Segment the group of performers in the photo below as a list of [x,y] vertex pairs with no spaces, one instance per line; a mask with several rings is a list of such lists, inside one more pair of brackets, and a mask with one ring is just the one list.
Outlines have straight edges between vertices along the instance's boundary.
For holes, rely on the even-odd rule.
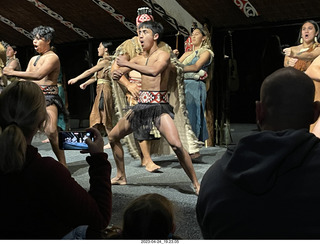
[[[207,53],[203,50],[195,55],[202,62],[197,71],[194,67],[195,61],[184,65],[180,63],[171,48],[165,43],[160,41],[163,31],[162,25],[154,21],[150,8],[138,8],[137,27],[138,35],[122,43],[116,50],[114,55],[110,56],[108,52],[109,43],[101,42],[98,48],[99,59],[97,65],[68,81],[69,86],[86,77],[93,76],[79,87],[84,90],[89,84],[97,82],[97,95],[90,116],[90,127],[103,124],[108,134],[109,140],[117,167],[117,173],[111,183],[123,185],[127,183],[124,165],[123,149],[120,140],[125,137],[125,141],[132,156],[141,158],[141,163],[150,173],[161,168],[150,159],[152,154],[166,154],[175,153],[181,165],[192,182],[196,193],[199,193],[200,186],[191,161],[191,155],[198,153],[204,143],[199,138],[205,140],[205,136],[195,134],[188,118],[185,96],[184,72],[190,72],[189,77],[196,77],[197,82],[203,83],[203,75],[201,80],[197,72],[204,66],[208,66],[212,60],[213,54],[211,50]],[[50,118],[45,126],[45,132],[60,163],[67,167],[64,151],[60,150],[58,144],[58,130],[57,123],[60,112],[68,115],[58,94],[58,77],[60,73],[60,60],[53,50],[54,30],[47,26],[39,26],[33,30],[33,45],[38,55],[31,58],[26,71],[20,71],[9,65],[0,67],[5,77],[13,77],[20,80],[31,80],[38,84],[46,98],[48,118]],[[199,39],[196,34],[192,35],[202,43],[206,38],[203,30],[199,29],[204,39]],[[200,57],[204,51],[209,60],[205,61]],[[200,125],[201,129],[207,130],[205,126]],[[187,69],[188,64],[191,68]]]
[[[133,157],[141,159],[141,164],[148,172],[158,171],[161,167],[153,162],[151,155],[156,154],[161,155],[175,153],[181,165],[192,182],[196,193],[199,193],[200,186],[191,161],[191,156],[199,153],[204,141],[208,139],[208,133],[205,112],[206,96],[208,87],[206,83],[207,73],[213,61],[214,54],[211,47],[210,33],[205,29],[195,27],[191,33],[192,50],[186,51],[178,60],[179,50],[173,50],[165,43],[160,41],[163,30],[162,24],[155,22],[150,8],[144,7],[138,9],[138,15],[136,21],[138,35],[125,41],[117,47],[114,55],[110,55],[108,51],[111,43],[101,42],[98,48],[99,59],[96,65],[76,77],[69,80],[67,84],[72,85],[84,78],[91,76],[88,80],[80,85],[81,90],[91,84],[97,82],[96,96],[90,116],[90,127],[103,125],[108,135],[109,143],[105,148],[111,147],[117,167],[116,176],[111,180],[113,184],[126,185],[127,181],[125,171],[123,150],[120,139],[124,138],[130,153]],[[48,121],[45,127],[45,132],[60,163],[67,167],[64,151],[60,150],[58,144],[58,115],[63,113],[67,119],[68,114],[61,99],[58,94],[58,79],[60,72],[60,63],[59,58],[52,49],[54,38],[54,31],[51,27],[39,26],[33,30],[33,45],[38,55],[31,58],[26,71],[22,71],[18,60],[15,56],[16,50],[12,46],[8,47],[4,56],[5,48],[0,44],[0,71],[2,86],[8,85],[6,78],[17,80],[29,79],[38,84],[46,97]],[[318,79],[316,71],[320,66],[316,64],[320,61],[318,57],[320,50],[318,41],[319,33],[319,27],[315,21],[306,21],[300,31],[301,44],[284,50],[285,55],[284,66],[292,66],[310,75],[314,80]],[[316,122],[310,129],[315,134],[320,136],[320,123]],[[315,82],[316,88],[316,101],[320,98],[319,82]],[[9,60],[5,66],[5,55]]]

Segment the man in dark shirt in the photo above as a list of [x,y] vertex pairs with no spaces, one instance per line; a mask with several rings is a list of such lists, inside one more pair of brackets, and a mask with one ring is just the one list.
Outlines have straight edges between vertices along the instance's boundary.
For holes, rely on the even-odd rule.
[[262,131],[243,138],[235,148],[229,148],[222,158],[209,168],[202,181],[196,209],[198,222],[205,239],[320,239],[319,207],[320,197],[318,183],[320,183],[320,139],[308,131],[309,127],[319,116],[319,101],[314,101],[314,85],[312,80],[302,72],[291,68],[284,68],[275,72],[266,78],[261,86],[260,101],[256,102],[256,114],[257,122]]

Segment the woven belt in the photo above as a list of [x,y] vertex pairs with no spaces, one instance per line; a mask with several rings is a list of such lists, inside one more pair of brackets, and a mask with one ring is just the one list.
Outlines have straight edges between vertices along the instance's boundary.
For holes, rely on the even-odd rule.
[[111,83],[111,81],[104,79],[100,78],[97,80],[97,84],[100,84]]
[[139,103],[168,103],[169,99],[168,100],[168,95],[167,91],[140,91],[138,102]]
[[59,90],[57,85],[51,85],[45,86],[47,85],[40,85],[41,91],[42,89],[43,94],[48,95],[58,95]]

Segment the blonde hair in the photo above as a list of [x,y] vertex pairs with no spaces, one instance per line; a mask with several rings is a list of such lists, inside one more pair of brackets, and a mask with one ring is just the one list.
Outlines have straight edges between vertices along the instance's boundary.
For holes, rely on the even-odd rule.
[[159,194],[153,193],[155,194],[146,194],[139,197],[134,200],[126,209],[124,213],[123,222],[122,238],[127,239],[168,239],[173,234],[174,226],[174,210],[172,202],[165,197]]
[[46,104],[44,96],[38,85],[32,82],[26,81],[21,82],[17,81],[12,83],[4,89],[0,95],[0,173],[7,173],[19,171],[23,168],[25,160],[27,145],[26,138],[32,137],[36,130],[43,128],[43,123],[46,119],[47,115],[46,110]]

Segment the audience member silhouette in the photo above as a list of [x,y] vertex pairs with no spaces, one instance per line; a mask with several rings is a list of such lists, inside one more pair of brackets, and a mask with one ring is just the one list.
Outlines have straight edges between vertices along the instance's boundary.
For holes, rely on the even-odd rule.
[[[74,229],[80,227],[81,233],[80,238],[85,238],[87,229],[93,231],[89,233],[99,233],[107,227],[111,216],[111,184],[110,180],[111,166],[107,159],[107,154],[103,153],[103,139],[95,128],[87,129],[94,133],[94,141],[87,139],[89,149],[81,153],[91,153],[86,159],[89,165],[90,187],[88,192],[84,189],[72,178],[68,169],[51,157],[43,157],[38,153],[38,149],[31,145],[32,140],[37,131],[45,126],[47,116],[45,98],[40,88],[36,83],[28,81],[19,82],[15,81],[5,88],[0,95],[0,192],[1,196],[0,207],[0,239],[60,239]],[[73,238],[72,233],[68,237]]]
[[181,239],[173,235],[175,230],[175,219],[174,208],[172,202],[165,197],[159,194],[154,193],[152,194],[146,194],[139,197],[132,201],[126,208],[124,212],[123,219],[123,226],[122,231],[118,234],[114,235],[109,239],[154,239],[158,240],[163,239]]
[[214,163],[205,174],[202,181],[196,209],[198,222],[205,239],[320,239],[319,219],[320,215],[318,210],[320,198],[318,191],[318,184],[320,177],[320,139],[308,131],[310,125],[318,118],[320,109],[319,101],[314,101],[314,94],[315,88],[312,79],[302,72],[291,67],[277,70],[265,79],[260,89],[260,101],[256,102],[256,114],[257,122],[262,131],[242,138],[237,146],[228,149],[221,159]]

